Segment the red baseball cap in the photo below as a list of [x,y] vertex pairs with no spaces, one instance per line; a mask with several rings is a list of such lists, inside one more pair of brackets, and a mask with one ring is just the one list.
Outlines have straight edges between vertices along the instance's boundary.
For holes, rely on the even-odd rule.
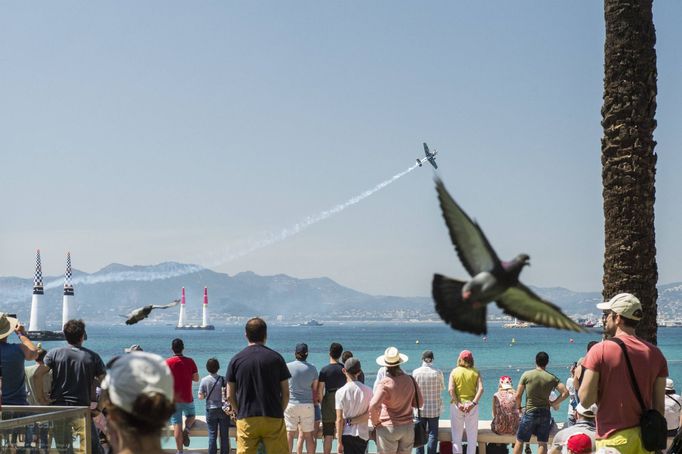
[[584,453],[588,453],[592,452],[592,439],[587,435],[582,433],[573,435],[568,439],[567,444],[567,448],[570,452],[578,454]]
[[467,350],[462,350],[459,355],[459,359],[462,360],[469,361],[469,362],[473,361],[473,355],[471,351]]

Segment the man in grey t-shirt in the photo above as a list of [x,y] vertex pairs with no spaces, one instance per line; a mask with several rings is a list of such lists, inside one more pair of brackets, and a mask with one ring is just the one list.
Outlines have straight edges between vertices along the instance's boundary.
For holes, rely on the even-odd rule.
[[[43,378],[51,369],[53,377],[50,393],[52,405],[67,406],[89,406],[96,403],[95,389],[104,377],[106,373],[105,365],[98,354],[82,346],[86,336],[85,325],[82,320],[69,320],[64,326],[63,330],[68,346],[52,349],[45,355],[44,363],[35,370],[34,381],[38,395],[45,395],[42,386]],[[85,429],[82,425],[74,424],[73,429],[68,423],[55,425],[55,438],[58,449],[69,450],[73,441],[72,428],[83,440]],[[91,453],[96,454],[102,452],[97,431],[93,423],[91,430]]]
[[308,354],[308,346],[304,343],[298,343],[295,349],[296,360],[288,363],[287,366],[291,375],[289,382],[290,397],[288,406],[285,410],[284,414],[290,453],[293,448],[293,440],[299,430],[302,432],[308,454],[315,454],[316,443],[313,436],[314,426],[314,409],[318,379],[317,369],[306,361]]

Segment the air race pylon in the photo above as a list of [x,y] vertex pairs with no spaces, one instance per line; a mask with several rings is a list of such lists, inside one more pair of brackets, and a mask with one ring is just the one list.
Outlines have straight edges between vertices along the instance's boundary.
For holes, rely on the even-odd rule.
[[44,317],[43,313],[44,308],[41,306],[45,303],[42,302],[44,292],[42,275],[40,251],[39,248],[36,253],[36,262],[33,291],[29,325],[29,331],[39,331],[44,330]]
[[208,303],[207,286],[206,288],[205,286],[204,291],[202,310],[202,327],[206,327],[208,324]]
[[71,282],[72,274],[70,252],[67,252],[65,276],[63,295],[62,318],[62,329],[68,320],[74,319],[73,307],[74,289]]
[[186,300],[185,293],[185,289],[183,286],[182,290],[181,299],[180,310],[179,314],[178,327],[183,327],[185,324],[185,308]]

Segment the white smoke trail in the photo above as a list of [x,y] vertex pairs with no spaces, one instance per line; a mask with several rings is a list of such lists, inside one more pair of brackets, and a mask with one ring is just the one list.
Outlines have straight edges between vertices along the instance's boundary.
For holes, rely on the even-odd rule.
[[[331,208],[305,218],[292,226],[283,229],[278,232],[268,234],[263,238],[251,240],[246,246],[236,251],[228,252],[223,256],[213,260],[204,266],[192,265],[166,264],[167,269],[159,270],[157,265],[154,271],[146,270],[131,270],[94,275],[72,277],[72,285],[87,285],[111,282],[134,281],[156,281],[194,273],[210,267],[218,266],[232,261],[298,234],[317,223],[327,219],[356,204],[386,187],[415,169],[419,164],[415,163],[407,169],[399,173],[354,197]],[[47,283],[44,288],[49,289],[63,286],[63,280],[56,279]],[[21,296],[15,292],[8,293],[3,296],[12,298],[16,297],[21,300],[26,299],[26,294],[22,292]],[[425,158],[420,161],[424,164]]]
[[270,234],[265,238],[255,240],[249,245],[243,249],[220,258],[214,262],[206,266],[216,266],[224,264],[276,243],[280,242],[305,230],[315,224],[339,213],[349,207],[356,204],[384,188],[415,169],[418,165],[416,163],[404,171],[399,173],[354,197],[329,209],[308,217],[290,227],[283,229],[277,233]]

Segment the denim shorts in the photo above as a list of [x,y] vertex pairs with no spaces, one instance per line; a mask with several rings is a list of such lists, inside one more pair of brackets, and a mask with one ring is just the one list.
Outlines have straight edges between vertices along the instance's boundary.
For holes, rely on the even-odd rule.
[[196,415],[195,407],[193,402],[185,403],[181,403],[175,402],[175,411],[170,419],[170,424],[182,424],[182,416],[184,412],[185,417],[192,417]]
[[550,411],[549,409],[541,409],[536,408],[524,413],[520,421],[519,427],[517,431],[516,438],[518,441],[528,442],[532,435],[536,435],[538,443],[546,443],[548,440],[552,423]]

